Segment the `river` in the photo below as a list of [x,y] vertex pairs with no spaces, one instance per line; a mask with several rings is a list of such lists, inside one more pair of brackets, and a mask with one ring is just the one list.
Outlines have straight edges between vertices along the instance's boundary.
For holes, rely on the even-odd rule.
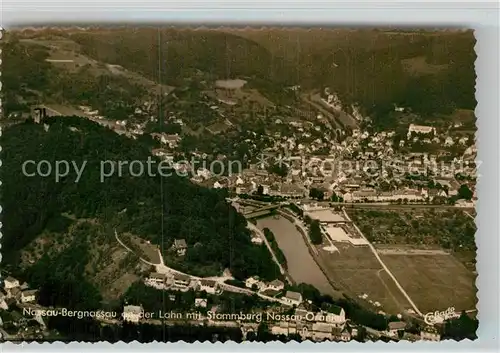
[[329,283],[327,279],[309,252],[306,244],[302,236],[293,223],[280,216],[279,218],[270,217],[266,218],[262,218],[257,221],[257,225],[259,229],[269,228],[274,234],[277,242],[286,257],[288,266],[288,272],[296,283],[304,283],[311,284],[323,293],[333,295],[336,293]]

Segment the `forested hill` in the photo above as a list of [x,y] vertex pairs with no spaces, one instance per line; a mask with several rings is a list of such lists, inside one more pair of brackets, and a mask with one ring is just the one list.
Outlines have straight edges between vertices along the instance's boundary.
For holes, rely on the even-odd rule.
[[[3,183],[1,197],[3,230],[2,253],[11,263],[16,260],[16,255],[50,227],[59,222],[62,213],[73,215],[75,219],[96,219],[107,235],[112,234],[115,227],[121,232],[130,232],[167,250],[176,238],[185,238],[189,248],[184,262],[193,268],[200,267],[221,269],[230,268],[236,278],[241,279],[257,274],[265,278],[276,278],[279,272],[264,247],[252,245],[244,217],[225,201],[225,192],[200,187],[193,184],[187,179],[173,175],[169,177],[153,176],[132,177],[126,173],[120,177],[116,174],[100,183],[100,162],[108,160],[121,161],[147,160],[151,152],[145,143],[120,136],[92,122],[76,117],[47,118],[48,132],[44,128],[44,124],[35,124],[30,121],[5,129],[2,138],[2,155],[3,166],[0,170],[0,179]],[[26,160],[40,161],[47,160],[54,166],[56,161],[66,160],[81,168],[83,162],[88,161],[79,181],[75,183],[77,175],[74,169],[57,183],[53,174],[47,177],[23,175],[22,166]],[[89,242],[111,242],[116,240],[112,236],[105,239],[89,239]],[[36,167],[29,164],[28,172],[32,174]]]
[[184,78],[190,77],[198,70],[213,74],[216,78],[228,78],[241,76],[270,77],[277,81],[278,76],[273,73],[281,61],[274,62],[271,54],[265,49],[253,41],[234,35],[215,31],[205,30],[172,29],[142,28],[138,29],[118,29],[86,33],[75,33],[68,36],[80,45],[83,53],[99,61],[118,64],[131,70],[136,71],[154,80],[160,80],[164,83],[175,86],[182,84]]
[[[251,84],[264,93],[271,87],[300,85],[305,89],[317,89],[328,86],[339,95],[346,105],[357,102],[371,115],[388,106],[392,109],[394,103],[406,106],[420,114],[448,113],[455,108],[474,109],[476,104],[474,97],[475,81],[474,63],[476,57],[474,49],[475,39],[472,32],[443,31],[439,32],[416,31],[412,32],[398,31],[312,29],[308,31],[288,28],[244,31],[237,29],[211,30],[167,29],[148,28],[132,29],[117,28],[110,30],[99,30],[74,33],[68,36],[80,45],[83,53],[100,61],[119,64],[127,68],[141,73],[151,79],[176,86],[199,70],[209,73],[215,78],[228,78],[245,77]],[[274,93],[268,97],[272,101],[277,101]]]

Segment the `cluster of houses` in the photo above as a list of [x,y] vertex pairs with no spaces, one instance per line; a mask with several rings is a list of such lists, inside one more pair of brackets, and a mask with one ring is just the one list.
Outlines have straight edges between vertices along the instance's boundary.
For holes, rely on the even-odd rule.
[[309,339],[315,341],[342,341],[347,342],[358,335],[358,328],[347,323],[345,312],[343,308],[336,306],[332,306],[327,311],[323,310],[316,312],[311,312],[302,307],[298,307],[292,317],[296,320],[284,320],[276,322],[269,328],[272,334],[279,335],[300,335],[303,340]]
[[[304,304],[295,309],[293,315],[283,315],[273,311],[268,311],[261,313],[265,321],[269,323],[268,326],[269,332],[275,335],[300,335],[303,340],[309,339],[316,341],[342,341],[347,342],[358,335],[358,327],[352,324],[348,323],[344,309],[337,306],[331,306],[328,310],[312,311],[306,310]],[[257,323],[251,323],[227,321],[221,321],[199,314],[191,319],[205,322],[206,325],[212,325],[241,326],[242,330],[246,330],[248,326],[252,326],[253,330],[257,327]],[[137,323],[144,318],[144,309],[140,306],[128,305],[124,307],[123,317],[125,321]],[[177,317],[174,313],[172,319],[183,318],[180,313]]]
[[176,290],[185,292],[191,289],[199,291],[203,291],[207,293],[216,295],[222,293],[222,289],[215,280],[207,279],[197,279],[188,275],[180,273],[169,273],[165,274],[156,272],[152,272],[143,282],[147,285],[162,290]]
[[[285,283],[280,280],[276,279],[269,282],[261,281],[257,276],[253,276],[248,278],[245,282],[245,286],[250,289],[256,291],[261,294],[265,295],[269,297],[276,297],[285,290]],[[283,295],[279,298],[281,303],[288,306],[300,306],[303,302],[303,298],[301,294],[297,292],[287,290]]]
[[[312,312],[306,311],[302,305],[295,310],[294,316],[295,320],[279,321],[269,326],[271,333],[278,335],[289,335],[296,334],[300,335],[302,339],[309,339],[315,341],[342,341],[347,342],[358,336],[360,327],[347,320],[344,309],[337,306],[333,306],[326,311]],[[387,329],[379,334],[386,337],[397,340],[406,333],[407,323],[403,321],[388,322]],[[433,326],[426,326],[421,330],[420,339],[426,341],[441,341],[441,335],[438,329]]]
[[[195,183],[212,188],[227,188],[239,195],[259,192],[265,195],[276,196],[291,199],[300,199],[308,197],[311,189],[315,188],[323,191],[325,200],[334,195],[342,197],[344,202],[395,202],[399,201],[418,202],[431,202],[436,197],[451,197],[456,195],[461,184],[455,178],[456,173],[466,177],[475,178],[476,169],[474,164],[462,164],[458,161],[438,164],[432,156],[427,159],[426,153],[421,156],[407,156],[401,159],[402,165],[385,167],[374,173],[364,174],[365,166],[357,167],[361,164],[356,160],[344,160],[341,164],[353,166],[346,169],[337,168],[333,166],[319,172],[306,169],[290,169],[286,177],[275,175],[254,165],[236,174],[225,176],[215,176],[205,168],[199,168],[191,179]],[[428,181],[418,180],[419,176],[426,176],[436,184],[441,188],[428,187]],[[319,164],[327,166],[330,162],[328,157],[315,157]],[[391,185],[391,190],[384,191],[377,187],[378,183],[385,183]],[[405,174],[416,176],[415,180],[410,181],[406,180]],[[397,173],[402,174],[389,177],[389,173]],[[178,165],[179,170],[187,167],[184,165]]]
[[7,276],[3,281],[3,287],[0,291],[0,309],[8,310],[9,306],[18,303],[30,303],[36,301],[37,290],[30,289],[28,284],[26,283],[21,284],[19,281],[11,276]]
[[245,286],[250,289],[255,290],[262,293],[266,293],[273,296],[284,290],[285,286],[284,282],[280,280],[276,279],[269,282],[261,281],[258,276],[253,276],[248,278],[245,282]]
[[172,149],[175,149],[179,144],[182,139],[180,135],[176,134],[158,133],[152,133],[151,136],[152,137],[157,140],[163,145],[165,145]]
[[[393,175],[391,168],[367,174],[363,164],[358,169],[359,161],[385,161],[394,159],[401,160],[408,168],[407,172],[413,175],[429,176],[433,178],[448,178],[453,182],[457,169],[453,164],[460,163],[460,174],[475,178],[476,172],[473,163],[477,152],[473,142],[466,135],[455,139],[447,134],[438,134],[435,127],[412,124],[408,126],[407,139],[400,139],[399,146],[406,146],[416,141],[424,143],[433,143],[444,147],[456,144],[467,147],[462,156],[456,156],[455,161],[436,166],[437,160],[444,156],[446,151],[438,151],[435,156],[428,153],[398,153],[394,145],[396,131],[386,131],[371,133],[357,129],[340,141],[331,136],[339,134],[335,128],[324,129],[323,119],[319,115],[315,121],[288,121],[287,136],[282,135],[279,131],[268,136],[268,147],[261,151],[271,164],[283,151],[287,151],[295,157],[284,161],[288,168],[288,174],[284,177],[274,174],[268,170],[269,165],[264,165],[257,161],[251,161],[249,165],[230,171],[228,175],[216,175],[205,167],[176,164],[175,169],[188,174],[193,182],[212,188],[227,188],[238,194],[251,194],[259,191],[267,195],[295,199],[307,197],[312,188],[324,190],[326,199],[333,195],[342,195],[345,202],[395,202],[399,201],[418,202],[429,202],[436,196],[451,197],[458,187],[454,187],[444,190],[432,190],[415,182],[410,186],[406,185],[405,175]],[[163,158],[172,158],[181,140],[181,136],[176,134],[151,134],[160,142],[161,148],[153,149],[153,154]],[[341,109],[341,103],[335,92],[328,92],[324,103]],[[383,180],[391,185],[390,191],[381,191],[376,185]],[[353,105],[352,109],[356,120],[363,120],[358,107]],[[256,147],[256,141],[245,139],[246,144]],[[277,119],[276,126],[285,124],[284,119]],[[227,156],[210,156],[222,161]],[[464,166],[463,161],[472,161],[470,167]],[[342,165],[336,165],[332,160],[341,161]],[[252,151],[252,155],[258,155],[259,151]],[[354,190],[349,185],[359,185]],[[398,112],[405,109],[394,107]]]

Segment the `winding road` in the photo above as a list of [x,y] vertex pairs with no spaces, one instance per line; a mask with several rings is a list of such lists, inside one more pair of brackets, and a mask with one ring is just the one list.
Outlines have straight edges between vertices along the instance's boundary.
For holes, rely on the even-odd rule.
[[278,260],[270,244],[265,236],[265,235],[260,229],[250,222],[247,221],[247,224],[248,228],[256,232],[258,235],[264,242],[268,249],[271,254],[274,261],[280,269],[280,273],[286,277],[287,281],[291,284],[292,282],[287,273]]
[[[226,280],[231,279],[227,276],[213,277],[206,277],[204,278],[195,276],[176,270],[165,265],[163,258],[160,251],[160,264],[155,264],[150,262],[142,258],[137,254],[141,261],[149,265],[155,266],[157,272],[165,274],[169,273],[178,274],[184,275],[189,277],[193,280],[213,280],[217,282],[220,287],[224,290],[231,292],[249,295],[253,295],[257,294],[261,298],[266,300],[283,304],[282,300],[277,298],[267,296],[258,292],[248,289],[235,286],[225,283]],[[115,228],[115,237],[119,244],[123,246],[127,251],[135,254],[136,253],[120,240],[117,232]]]

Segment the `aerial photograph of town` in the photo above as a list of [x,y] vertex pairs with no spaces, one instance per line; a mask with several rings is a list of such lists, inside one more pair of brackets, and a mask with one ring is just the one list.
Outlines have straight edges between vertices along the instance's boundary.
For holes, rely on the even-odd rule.
[[456,29],[230,27],[118,26],[88,26],[15,27],[4,32],[1,43],[1,186],[0,341],[209,342],[338,342],[474,340],[478,337],[475,234],[477,161],[474,32]]

